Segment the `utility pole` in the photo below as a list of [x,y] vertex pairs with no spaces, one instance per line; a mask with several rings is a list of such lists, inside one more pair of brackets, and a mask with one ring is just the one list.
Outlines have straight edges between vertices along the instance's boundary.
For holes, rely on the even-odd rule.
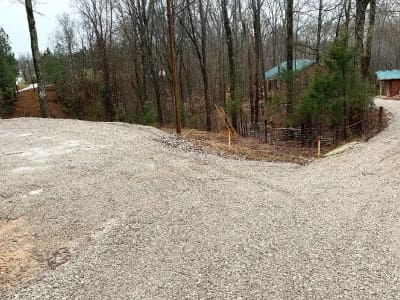
[[181,124],[179,108],[179,95],[177,77],[177,72],[176,61],[174,41],[174,27],[172,13],[172,9],[171,0],[167,0],[167,14],[168,24],[169,46],[169,52],[171,65],[172,75],[172,89],[175,105],[176,132],[179,134],[181,133]]

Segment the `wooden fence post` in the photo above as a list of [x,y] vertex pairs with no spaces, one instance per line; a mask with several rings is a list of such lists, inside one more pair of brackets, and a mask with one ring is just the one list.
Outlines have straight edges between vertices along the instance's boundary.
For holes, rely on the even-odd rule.
[[228,150],[231,151],[231,131],[228,127]]
[[379,115],[378,128],[379,132],[382,131],[383,127],[383,108],[381,105],[379,108]]
[[264,121],[265,133],[264,131],[265,139],[265,143],[268,143],[268,123],[266,118]]
[[317,157],[320,158],[321,152],[321,140],[320,135],[317,140]]

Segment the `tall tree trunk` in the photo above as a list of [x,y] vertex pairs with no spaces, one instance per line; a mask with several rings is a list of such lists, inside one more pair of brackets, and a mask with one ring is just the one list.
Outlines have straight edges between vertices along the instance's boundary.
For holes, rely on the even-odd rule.
[[[228,52],[229,74],[230,78],[230,85],[231,101],[239,102],[239,106],[241,105],[239,99],[237,99],[236,74],[235,60],[233,44],[232,33],[227,7],[227,0],[221,0],[222,8],[222,12],[224,24],[225,33],[226,41]],[[232,120],[232,124],[235,130],[237,130],[237,111],[235,107],[231,111]]]
[[174,23],[172,13],[172,7],[171,0],[167,0],[167,9],[168,29],[169,51],[170,60],[172,73],[172,90],[174,101],[175,107],[175,111],[176,131],[179,135],[181,132],[181,125],[179,109],[179,92],[177,78],[177,71],[175,51],[174,40]]
[[[211,131],[211,106],[209,96],[208,80],[207,63],[207,20],[206,11],[204,11],[203,0],[199,0],[199,10],[201,30],[201,55],[202,61],[201,66],[203,80],[204,94],[205,98],[206,114],[206,125],[207,131]],[[205,5],[208,6],[208,1]]]
[[254,124],[255,120],[255,116],[254,99],[253,77],[253,71],[252,54],[251,47],[249,47],[248,52],[248,62],[250,71],[249,72],[249,92],[250,112],[250,118],[251,124]]
[[[255,60],[255,64],[254,71],[255,69],[254,82],[255,91],[254,108],[254,124],[257,125],[259,121],[259,106],[260,92],[260,88],[259,75],[258,68],[259,62],[257,62],[257,58]],[[257,57],[257,53],[256,56]]]
[[346,0],[344,6],[345,4],[345,26],[346,42],[348,41],[349,37],[349,33],[350,19],[350,15],[352,7],[352,0]]
[[260,45],[260,62],[261,64],[260,77],[262,81],[264,103],[264,107],[262,109],[264,113],[264,116],[267,117],[266,110],[268,98],[267,82],[265,76],[266,66],[265,68],[264,50],[262,40],[261,38]]
[[370,0],[356,0],[356,6],[355,29],[355,63],[360,69],[361,71],[361,66],[362,58],[364,50],[364,35],[365,19],[366,9],[368,5]]
[[287,101],[286,110],[287,114],[291,114],[293,110],[293,91],[294,87],[293,72],[293,18],[293,0],[287,0],[286,17],[286,39],[287,71]]
[[[277,41],[277,31],[276,26],[274,26],[272,34],[272,41],[273,45],[272,46],[272,64],[273,66],[277,65],[277,46],[278,48]],[[280,63],[279,61],[278,63]]]
[[[187,0],[186,5],[187,5],[188,17],[190,28],[189,30],[181,19],[181,24],[188,35],[194,47],[200,66],[201,73],[203,81],[203,87],[205,103],[206,117],[206,125],[207,131],[211,131],[211,107],[209,95],[209,85],[208,76],[207,55],[207,11],[204,10],[203,3],[204,0],[198,0],[198,6],[200,18],[200,27],[201,31],[199,35],[197,32],[197,27],[195,21],[193,17],[191,8],[191,4],[189,0]],[[208,0],[206,3],[206,10],[208,10]],[[200,35],[200,42],[199,44],[198,37]]]
[[[156,105],[157,115],[159,126],[163,126],[164,124],[163,114],[162,110],[161,99],[161,93],[159,81],[160,79],[153,63],[151,63],[150,65],[151,79],[152,77],[153,86],[155,94]],[[151,61],[153,60],[151,57]]]
[[178,73],[179,83],[179,91],[182,103],[180,111],[181,119],[181,124],[182,128],[185,128],[186,124],[185,123],[185,103],[184,98],[185,100],[183,74],[184,64],[183,51],[182,47],[183,47],[181,44],[181,49],[179,53],[179,69]]
[[321,63],[320,62],[321,44],[321,39],[322,21],[323,4],[323,0],[319,0],[318,20],[317,29],[317,40],[315,54],[315,59],[317,64]]
[[25,0],[25,5],[30,34],[32,55],[35,71],[38,88],[39,96],[40,107],[41,117],[46,119],[48,116],[48,109],[45,90],[45,85],[42,79],[41,75],[40,54],[38,44],[38,40],[35,22],[33,11],[32,2],[31,0]]
[[369,68],[371,60],[372,42],[374,34],[375,23],[376,7],[376,0],[370,0],[369,22],[368,27],[367,37],[366,44],[364,52],[362,59],[361,67],[361,71],[363,78],[367,78],[369,74]]
[[137,48],[137,42],[135,38],[133,49],[135,49],[135,51],[132,55],[132,59],[134,70],[134,79],[132,79],[132,88],[133,86],[135,92],[138,99],[139,105],[142,115],[143,117],[145,113],[145,109],[144,102],[146,98],[145,93],[145,89],[142,83],[141,77],[139,73],[139,68],[140,68],[139,64],[138,57],[139,56],[136,50]]
[[265,96],[263,97],[266,105],[267,97],[266,82],[264,76],[264,68],[263,49],[261,33],[261,22],[260,18],[261,10],[261,0],[252,0],[253,20],[254,38],[255,60],[255,84],[256,88],[255,111],[255,123],[258,124],[259,120],[259,102],[261,95]]
[[151,79],[155,95],[156,108],[157,114],[157,119],[160,127],[164,126],[164,121],[162,108],[161,101],[161,91],[159,81],[160,81],[154,61],[153,45],[151,41],[153,34],[153,30],[152,25],[149,21],[149,15],[154,13],[154,1],[149,1],[148,7],[148,11],[146,14],[146,1],[142,1],[144,2],[140,5],[141,13],[142,35],[146,60],[147,67],[149,68]]
[[111,83],[110,70],[107,52],[106,45],[105,41],[101,38],[100,37],[101,42],[100,45],[102,53],[102,61],[103,77],[105,89],[103,92],[103,99],[106,112],[107,120],[111,122],[115,121],[115,111],[114,106],[111,95],[112,92],[111,87]]

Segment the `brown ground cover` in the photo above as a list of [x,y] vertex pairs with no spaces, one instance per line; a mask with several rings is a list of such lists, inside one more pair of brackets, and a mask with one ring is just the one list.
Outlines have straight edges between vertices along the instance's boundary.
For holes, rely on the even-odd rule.
[[[181,137],[207,149],[220,155],[233,158],[239,158],[251,160],[288,162],[292,162],[304,165],[314,160],[317,156],[317,151],[316,147],[302,147],[295,141],[277,141],[272,144],[265,143],[259,138],[236,136],[231,138],[231,146],[229,149],[227,132],[209,132],[192,129],[183,129]],[[332,147],[321,147],[321,153],[323,154],[332,150]],[[167,128],[163,130],[169,133],[174,133],[173,129]]]
[[[40,117],[40,110],[38,94],[37,88],[25,91],[18,92],[13,113],[8,117],[12,118],[25,117]],[[64,118],[67,116],[64,112],[60,103],[58,103],[58,99],[56,91],[53,86],[47,86],[46,89],[46,93],[48,104],[49,116],[52,118]]]

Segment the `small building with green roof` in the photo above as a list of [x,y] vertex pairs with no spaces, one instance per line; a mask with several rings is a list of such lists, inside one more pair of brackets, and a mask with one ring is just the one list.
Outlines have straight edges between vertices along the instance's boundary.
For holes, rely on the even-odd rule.
[[[272,96],[282,94],[286,92],[285,73],[287,69],[287,61],[283,61],[283,62],[276,66],[265,72],[265,80],[267,81],[267,85],[268,95]],[[293,62],[293,71],[296,73],[295,78],[297,85],[303,88],[307,87],[312,75],[314,75],[316,71],[321,69],[322,65],[316,63],[316,61],[308,59],[294,59]]]
[[376,72],[377,79],[380,83],[380,94],[381,96],[392,97],[400,96],[400,70],[384,70],[380,71]]

